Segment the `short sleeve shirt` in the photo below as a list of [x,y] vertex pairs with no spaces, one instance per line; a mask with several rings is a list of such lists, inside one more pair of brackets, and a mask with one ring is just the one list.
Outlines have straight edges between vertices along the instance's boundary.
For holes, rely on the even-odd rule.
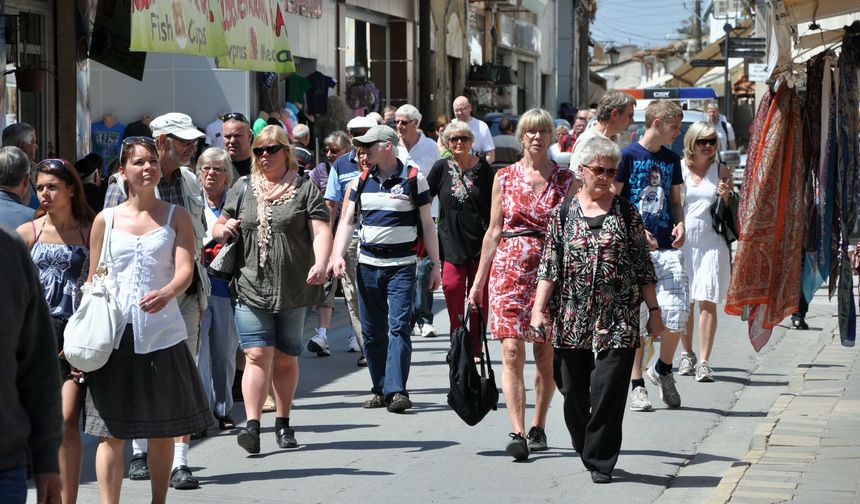
[[469,127],[474,136],[473,146],[472,148],[475,153],[484,153],[495,150],[495,145],[488,125],[484,122],[476,118],[472,117],[469,122]]
[[265,266],[259,266],[257,198],[251,185],[247,188],[238,217],[236,209],[237,201],[244,179],[240,179],[229,191],[221,213],[229,218],[241,219],[241,242],[243,262],[235,284],[239,299],[247,305],[273,313],[318,303],[321,295],[320,286],[309,285],[305,282],[308,272],[315,261],[311,220],[328,221],[328,211],[321,194],[314,184],[301,178],[293,200],[272,207],[272,236],[269,242],[269,255]]
[[663,145],[658,152],[651,152],[636,142],[623,149],[615,181],[623,183],[624,187],[621,195],[627,198],[639,211],[646,229],[654,236],[660,249],[672,249],[672,239],[671,232],[673,226],[670,209],[671,186],[684,184],[679,156]]

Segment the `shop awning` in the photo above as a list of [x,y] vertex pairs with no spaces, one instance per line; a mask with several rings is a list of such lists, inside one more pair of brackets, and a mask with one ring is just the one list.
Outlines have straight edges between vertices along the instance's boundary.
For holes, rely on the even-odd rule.
[[787,24],[798,24],[856,12],[860,9],[860,4],[855,0],[776,0],[774,3],[774,8],[779,8],[779,3],[784,7],[786,15],[783,19]]
[[[675,86],[695,86],[700,78],[710,71],[710,67],[693,67],[691,63],[687,62],[676,69],[672,72],[674,78],[671,84]],[[696,60],[702,60],[723,59],[720,46],[725,40],[725,34],[716,41],[710,44],[692,58]],[[739,27],[732,31],[731,35],[733,38],[738,37],[747,37],[754,29],[750,26]]]

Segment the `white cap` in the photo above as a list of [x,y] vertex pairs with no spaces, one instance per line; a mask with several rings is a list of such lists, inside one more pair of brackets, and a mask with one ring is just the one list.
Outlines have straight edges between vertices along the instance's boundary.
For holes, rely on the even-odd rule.
[[371,118],[367,117],[363,117],[355,117],[347,123],[347,130],[360,129],[369,129],[374,127],[378,125],[376,121]]
[[184,140],[194,140],[205,136],[205,134],[197,129],[192,120],[188,115],[176,112],[172,112],[154,118],[150,124],[151,129],[154,137],[171,134]]

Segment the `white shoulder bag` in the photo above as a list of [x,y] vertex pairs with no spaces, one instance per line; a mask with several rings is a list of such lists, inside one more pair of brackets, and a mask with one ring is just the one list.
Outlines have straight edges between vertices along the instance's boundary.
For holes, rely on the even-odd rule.
[[124,328],[123,322],[124,317],[114,296],[113,282],[110,278],[112,266],[110,255],[110,240],[113,224],[113,208],[103,212],[105,223],[105,232],[98,267],[91,281],[84,284],[82,288],[82,299],[78,308],[68,321],[64,333],[64,356],[71,366],[84,372],[91,372],[105,366]]

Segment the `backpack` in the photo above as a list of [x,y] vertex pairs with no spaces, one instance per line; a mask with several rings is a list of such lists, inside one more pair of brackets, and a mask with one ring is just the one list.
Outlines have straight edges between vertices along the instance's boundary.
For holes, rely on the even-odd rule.
[[[413,204],[417,217],[417,240],[414,248],[418,257],[424,257],[427,255],[423,240],[423,227],[421,223],[419,211],[419,206],[417,201],[418,191],[417,177],[418,173],[418,167],[410,164],[408,168],[407,180]],[[371,171],[377,169],[373,167],[362,170],[356,188],[355,208],[353,218],[353,224],[359,223],[361,212],[361,196]]]
[[[491,366],[483,318],[479,308],[470,305],[459,318],[461,325],[451,335],[451,346],[446,359],[449,366],[449,376],[450,386],[447,398],[448,404],[462,420],[470,426],[474,426],[482,420],[490,410],[497,410],[499,393]],[[480,374],[474,361],[470,332],[467,326],[473,309],[478,311],[479,327],[484,347],[484,357],[480,365]]]

